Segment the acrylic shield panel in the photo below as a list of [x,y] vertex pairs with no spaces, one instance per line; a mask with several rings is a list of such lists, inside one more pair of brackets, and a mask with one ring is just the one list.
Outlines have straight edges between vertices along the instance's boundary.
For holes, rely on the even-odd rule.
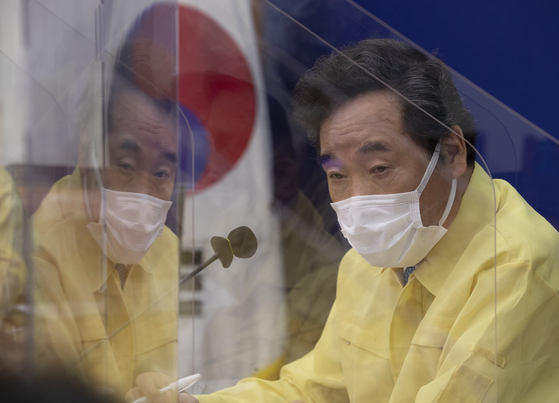
[[[122,399],[143,372],[162,373],[161,384],[200,372],[201,378],[191,393],[212,393],[248,377],[276,380],[282,367],[312,352],[325,329],[337,328],[336,345],[344,376],[344,395],[351,401],[409,401],[436,396],[508,402],[530,397],[531,384],[543,388],[553,381],[543,376],[554,363],[552,342],[535,334],[558,334],[549,309],[555,302],[537,287],[554,281],[551,252],[545,250],[559,223],[556,206],[559,142],[352,1],[270,0],[99,1],[61,2],[36,0],[0,5],[0,188],[1,370],[35,377],[58,371],[61,378],[78,377],[99,393]],[[456,185],[457,206],[448,212],[453,221],[446,229],[424,233],[429,252],[408,279],[401,268],[374,267],[379,258],[361,237],[343,237],[333,203],[368,194],[412,192],[417,189],[432,158],[438,135],[442,153],[420,199],[422,223],[437,227]],[[392,52],[396,49],[427,67],[401,80],[357,52]],[[307,91],[294,100],[295,86],[319,59],[330,56],[347,75],[307,77]],[[414,74],[430,74],[447,105],[442,110],[424,99],[430,88],[414,88]],[[232,230],[246,225],[255,233],[258,245],[254,255],[245,251],[250,239]],[[377,242],[403,256],[409,245],[394,246],[395,238]],[[192,280],[180,281],[208,260],[215,260]],[[371,218],[365,213],[346,217],[357,226]],[[350,81],[357,76],[370,89],[364,92]],[[351,124],[367,130],[351,135]],[[369,262],[349,251],[353,245]],[[370,182],[358,183],[365,169]],[[350,46],[369,39],[361,50]],[[523,371],[531,376],[518,382]]]

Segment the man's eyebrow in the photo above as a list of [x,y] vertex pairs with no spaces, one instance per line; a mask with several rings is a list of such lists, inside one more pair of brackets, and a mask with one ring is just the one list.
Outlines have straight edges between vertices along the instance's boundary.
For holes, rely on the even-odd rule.
[[369,142],[365,143],[362,147],[359,148],[358,153],[361,154],[368,154],[368,153],[380,151],[385,152],[390,151],[389,147],[384,143],[379,141],[375,141],[373,142]]
[[140,148],[139,148],[138,144],[131,140],[125,140],[120,144],[119,149],[123,150],[127,150],[135,152],[138,152]]
[[160,153],[160,157],[161,157],[171,162],[172,163],[176,163],[177,161],[177,154],[171,151],[165,150]]

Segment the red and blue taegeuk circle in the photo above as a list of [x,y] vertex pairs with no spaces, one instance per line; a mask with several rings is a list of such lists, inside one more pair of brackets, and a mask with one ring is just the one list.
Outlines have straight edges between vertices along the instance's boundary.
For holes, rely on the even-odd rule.
[[155,5],[144,12],[138,19],[128,38],[130,71],[138,88],[154,99],[177,100],[181,114],[180,125],[180,157],[183,182],[190,191],[199,191],[217,182],[230,172],[247,148],[252,134],[256,112],[256,101],[255,90],[249,65],[241,50],[230,35],[213,19],[201,11],[190,6],[164,3]]

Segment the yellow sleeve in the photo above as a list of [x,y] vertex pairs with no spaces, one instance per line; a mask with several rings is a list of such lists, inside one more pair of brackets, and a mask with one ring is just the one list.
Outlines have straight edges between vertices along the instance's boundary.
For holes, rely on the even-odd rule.
[[84,375],[81,365],[73,365],[81,349],[79,332],[74,321],[70,306],[64,298],[64,291],[56,267],[51,263],[41,258],[35,257],[33,261],[36,273],[34,293],[35,301],[34,318],[35,322],[34,337],[35,343],[36,363],[40,371],[47,371],[51,369],[64,370],[69,366],[71,375]]
[[209,395],[201,395],[197,397],[201,403],[226,402],[290,402],[294,400],[302,400],[307,403],[332,402],[342,403],[349,401],[340,362],[339,349],[339,343],[335,325],[336,311],[336,303],[333,307],[323,333],[315,348],[307,355],[282,368],[279,381],[267,381],[255,378],[249,378],[242,381],[233,387],[222,390]]
[[[495,303],[495,275],[492,269],[480,274],[469,298],[453,325],[444,345],[436,378],[420,389],[414,401],[424,403],[458,401],[471,402],[559,402],[559,389],[556,384],[559,377],[559,298],[556,291],[540,276],[533,269],[531,263],[509,263],[498,268],[496,277],[497,291]],[[412,343],[411,349],[420,348]]]
[[0,320],[3,318],[4,314],[21,294],[23,290],[23,286],[25,278],[25,266],[22,257],[24,220],[22,204],[13,181],[9,173],[0,166]]

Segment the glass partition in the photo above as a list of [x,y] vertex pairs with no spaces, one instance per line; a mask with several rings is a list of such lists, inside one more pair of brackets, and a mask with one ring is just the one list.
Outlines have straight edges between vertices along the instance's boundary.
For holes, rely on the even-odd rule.
[[[3,5],[2,25],[10,24],[10,35],[2,35],[2,143],[7,145],[3,152],[2,207],[2,276],[3,296],[2,357],[4,373],[23,374],[27,381],[50,376],[54,383],[76,378],[92,387],[91,398],[101,395],[114,400],[123,400],[125,394],[135,386],[138,375],[148,372],[161,373],[167,383],[177,380],[177,327],[181,213],[179,197],[184,179],[181,148],[181,121],[176,93],[176,24],[177,6],[171,2],[133,1],[92,1],[67,4],[45,1],[26,1]],[[20,106],[15,109],[11,99],[17,99]]]
[[[91,398],[132,401],[147,395],[156,401],[157,390],[185,377],[200,373],[200,380],[187,391],[202,401],[426,401],[544,401],[554,396],[557,323],[557,214],[554,202],[559,142],[350,0],[329,2],[257,0],[119,1],[91,0],[69,4],[40,0],[0,5],[0,264],[1,375],[35,383],[47,375],[61,382],[77,378],[91,389]],[[182,401],[172,390],[166,401]]]

